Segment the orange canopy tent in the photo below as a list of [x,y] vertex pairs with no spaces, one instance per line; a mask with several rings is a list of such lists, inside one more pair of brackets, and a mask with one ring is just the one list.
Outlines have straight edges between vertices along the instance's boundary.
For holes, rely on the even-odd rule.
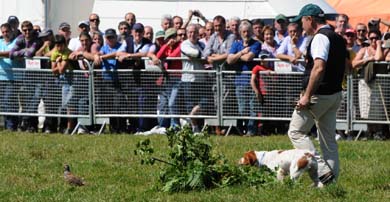
[[[390,22],[390,0],[325,0],[339,13],[343,13],[349,16],[350,20],[349,22],[352,27],[355,28],[356,24],[360,22],[367,25],[368,21],[372,18],[379,18],[383,21]],[[388,26],[381,24],[381,31],[384,32],[388,30]]]

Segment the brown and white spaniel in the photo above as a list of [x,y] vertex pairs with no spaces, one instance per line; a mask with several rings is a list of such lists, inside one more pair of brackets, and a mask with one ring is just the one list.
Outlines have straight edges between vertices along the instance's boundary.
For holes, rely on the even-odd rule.
[[266,151],[249,151],[245,153],[243,157],[239,161],[239,165],[247,165],[266,166],[277,173],[277,180],[283,180],[285,176],[289,174],[291,179],[294,181],[298,179],[305,171],[308,171],[310,176],[314,183],[314,187],[323,187],[323,185],[319,180],[317,171],[318,165],[314,155],[307,150],[293,149],[284,151],[280,150]]

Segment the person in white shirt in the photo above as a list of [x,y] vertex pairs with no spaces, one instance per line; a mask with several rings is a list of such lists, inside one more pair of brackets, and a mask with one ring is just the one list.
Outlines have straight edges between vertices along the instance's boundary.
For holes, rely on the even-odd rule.
[[[70,50],[75,51],[81,47],[81,43],[79,39],[79,36],[78,36],[74,38],[71,38],[69,42],[68,47]],[[87,32],[87,34],[90,30],[89,23],[88,21],[80,21],[78,24],[78,28],[79,34],[83,32]]]
[[[199,37],[199,30],[198,26],[194,24],[189,24],[186,29],[186,32],[188,39],[182,42],[181,47],[181,56],[190,58],[190,60],[183,60],[183,73],[181,78],[185,104],[186,113],[191,115],[195,115],[199,114],[202,109],[203,113],[207,107],[208,99],[207,95],[212,93],[211,87],[207,85],[207,80],[205,77],[205,73],[198,73],[184,72],[187,71],[200,70],[204,70],[204,64],[200,59],[204,48],[204,44],[198,41]],[[200,132],[201,128],[200,119],[191,119],[192,127],[194,132]]]
[[297,23],[290,23],[288,26],[288,32],[289,36],[285,37],[280,46],[277,50],[277,54],[276,57],[282,60],[286,60],[292,64],[292,70],[295,71],[302,72],[305,70],[303,62],[298,62],[298,60],[303,58],[303,54],[306,50],[307,38],[306,36],[302,36],[302,32],[301,29]]

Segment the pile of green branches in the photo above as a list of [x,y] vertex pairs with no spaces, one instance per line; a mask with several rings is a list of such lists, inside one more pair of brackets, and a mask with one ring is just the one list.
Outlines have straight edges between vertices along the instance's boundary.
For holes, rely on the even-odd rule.
[[218,187],[222,187],[239,184],[243,185],[256,186],[268,183],[275,182],[275,174],[266,168],[253,167],[247,166],[229,165],[223,155],[213,153],[213,151],[209,136],[206,132],[194,134],[189,126],[185,126],[179,132],[172,129],[167,130],[168,145],[169,147],[167,156],[167,160],[159,158],[153,157],[154,150],[149,139],[143,140],[137,143],[137,148],[134,153],[141,156],[141,164],[152,165],[157,161],[165,163],[165,165],[160,174],[159,179],[160,185],[157,186],[164,192],[180,192],[194,190],[204,190]]

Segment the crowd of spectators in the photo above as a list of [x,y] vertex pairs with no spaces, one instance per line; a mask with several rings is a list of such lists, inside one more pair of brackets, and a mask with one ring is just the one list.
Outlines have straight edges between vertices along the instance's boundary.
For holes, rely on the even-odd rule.
[[[155,65],[160,65],[165,76],[167,70],[204,70],[220,65],[231,68],[238,72],[233,78],[234,82],[233,86],[228,86],[234,93],[239,116],[257,116],[253,106],[263,103],[266,92],[257,76],[259,71],[273,71],[274,66],[272,62],[261,62],[252,60],[256,58],[277,58],[292,64],[292,71],[303,72],[305,68],[304,58],[309,37],[303,32],[300,24],[290,23],[287,17],[282,14],[277,15],[273,24],[265,24],[262,19],[241,19],[235,16],[227,20],[219,14],[209,21],[199,10],[190,10],[186,20],[179,16],[164,15],[161,19],[161,27],[152,27],[138,22],[134,13],[126,13],[118,25],[103,31],[99,29],[100,19],[97,13],[90,14],[88,20],[80,21],[77,26],[77,37],[71,38],[72,26],[65,22],[61,23],[57,30],[35,26],[29,21],[23,21],[20,26],[17,16],[9,16],[8,21],[1,25],[2,36],[0,40],[0,79],[4,86],[1,90],[1,111],[6,112],[10,103],[17,103],[15,100],[12,68],[23,65],[18,58],[37,56],[50,57],[50,67],[54,75],[61,81],[62,95],[62,107],[70,114],[73,109],[69,104],[74,90],[72,86],[72,70],[77,69],[87,70],[88,66],[82,59],[87,59],[103,70],[102,75],[103,84],[99,89],[106,97],[105,102],[110,103],[114,114],[121,110],[116,98],[124,95],[118,74],[115,70],[123,68],[132,69],[145,69],[145,64],[139,60],[143,57],[149,57]],[[373,61],[390,60],[389,43],[383,43],[383,35],[379,32],[380,19],[359,23],[354,28],[349,25],[347,15],[341,14],[336,17],[334,30],[345,38],[353,68],[345,72],[365,75],[359,82],[359,109],[361,118],[370,118],[370,100],[373,96],[367,95],[377,86],[373,77],[366,74],[368,69],[378,72],[377,68],[373,68]],[[151,98],[144,93],[147,87],[140,76],[134,76],[135,85],[133,91],[137,103],[134,107],[137,113],[143,114],[146,99],[152,99],[159,114],[166,115],[173,115],[178,113],[176,102],[181,91],[191,95],[197,90],[193,86],[207,87],[204,77],[190,73],[176,74],[170,74],[162,89]],[[143,118],[128,119],[115,117],[110,119],[110,130],[115,133],[144,131],[150,129],[149,119]],[[31,132],[38,131],[36,117],[28,116],[23,118],[6,115],[5,120],[5,128],[11,130],[27,130]],[[266,133],[255,120],[238,120],[239,133],[250,135],[258,135]],[[197,115],[210,101],[205,98],[197,100],[185,95],[185,111],[190,115]],[[70,118],[62,128],[48,123],[42,131],[70,133],[76,123]],[[156,123],[161,127],[180,127],[179,118],[169,118],[158,117]],[[33,114],[40,100],[33,95],[25,95],[30,102],[26,106],[22,106],[24,112]],[[191,123],[195,132],[201,130],[201,121],[192,118]],[[191,60],[163,61],[167,57],[187,57]],[[194,17],[199,19],[197,24],[190,23]],[[27,86],[30,92],[34,92],[35,86]],[[126,126],[129,121],[134,126],[129,130]],[[239,73],[243,71],[252,71],[252,75]],[[221,133],[218,126],[216,132]],[[205,61],[199,60],[203,56]]]

